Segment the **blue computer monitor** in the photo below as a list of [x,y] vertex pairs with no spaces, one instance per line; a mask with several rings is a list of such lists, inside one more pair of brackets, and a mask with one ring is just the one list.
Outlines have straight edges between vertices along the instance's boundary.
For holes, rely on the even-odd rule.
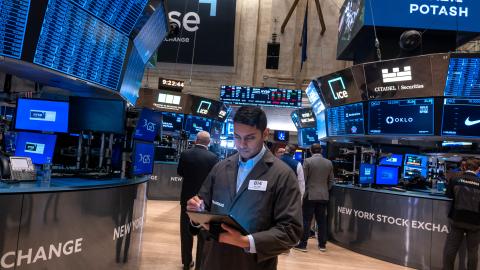
[[303,163],[303,151],[301,149],[297,149],[295,152],[294,157],[294,159],[298,161]]
[[427,170],[427,168],[408,166],[404,166],[403,177],[405,179],[411,179],[415,177],[420,176],[424,178],[426,178],[428,173]]
[[154,152],[155,148],[153,143],[148,143],[139,141],[135,141],[134,150],[132,156],[132,169],[133,167],[132,174],[135,175],[139,175],[152,174],[153,172],[154,156]]
[[423,168],[427,167],[428,159],[428,157],[426,156],[420,155],[406,154],[405,157],[404,165],[409,166],[421,167]]
[[399,154],[390,154],[392,155],[385,156],[380,159],[379,164],[380,165],[384,165],[395,166],[399,167],[402,166],[403,159],[403,155]]
[[69,103],[67,102],[32,99],[27,99],[19,98],[17,104],[15,128],[21,130],[47,131],[48,132],[68,132],[69,108]]
[[376,185],[394,186],[398,185],[399,168],[397,167],[383,166],[377,166],[376,171]]
[[375,173],[376,165],[372,164],[362,163],[360,165],[359,180],[359,184],[373,184],[375,179]]
[[56,135],[45,134],[25,132],[18,132],[17,134],[15,156],[30,157],[34,164],[40,164],[51,163],[54,151],[56,140]]
[[149,109],[144,108],[141,112],[140,116],[137,123],[134,135],[134,139],[142,140],[147,141],[153,141],[158,133],[161,124],[162,118],[162,113]]

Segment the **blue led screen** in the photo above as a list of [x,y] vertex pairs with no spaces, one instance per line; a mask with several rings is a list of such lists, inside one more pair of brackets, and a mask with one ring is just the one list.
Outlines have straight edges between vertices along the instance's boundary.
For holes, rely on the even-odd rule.
[[423,29],[429,29],[472,32],[480,32],[480,27],[477,14],[480,14],[480,1],[472,0],[438,0],[434,1],[416,0],[365,0],[365,25],[373,25],[378,26]]
[[11,58],[20,59],[22,51],[24,38],[30,4],[30,0],[19,0],[15,1],[11,0],[0,0],[0,55],[6,56]]
[[134,138],[137,139],[147,141],[153,141],[158,133],[161,124],[162,118],[162,114],[161,112],[148,109],[144,108],[142,110],[135,129]]
[[445,99],[443,109],[442,132],[442,136],[455,136],[476,137],[480,137],[480,99]]
[[122,69],[128,45],[128,37],[119,32],[67,0],[50,0],[48,4],[34,58],[34,63],[78,78],[98,84],[114,90],[117,90]]
[[87,11],[123,33],[129,35],[149,0],[70,0]]
[[15,156],[27,157],[31,157],[33,164],[40,164],[51,163],[55,146],[56,140],[56,135],[45,134],[24,132],[18,132],[17,134]]
[[478,54],[479,57],[463,58],[462,57],[458,58],[454,56],[451,57],[448,71],[444,96],[467,97],[475,97],[480,98],[480,57]]
[[52,101],[29,99],[18,99],[15,125],[16,129],[52,132],[68,132],[69,107],[69,103],[67,102]]
[[327,109],[327,132],[328,136],[339,136],[360,135],[364,135],[364,124],[363,103],[358,103],[356,104],[346,105]]
[[378,185],[385,185],[394,186],[398,185],[398,179],[399,169],[398,167],[378,166],[377,165],[376,172],[376,182],[374,182]]
[[132,158],[133,162],[132,167],[133,165],[133,175],[137,175],[150,174],[153,172],[154,154],[154,144],[150,143],[146,143],[138,141],[135,142],[134,150]]

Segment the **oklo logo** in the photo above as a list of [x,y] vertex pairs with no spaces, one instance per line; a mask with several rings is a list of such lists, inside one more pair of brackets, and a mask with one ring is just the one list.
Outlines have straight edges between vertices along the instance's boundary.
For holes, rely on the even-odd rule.
[[61,242],[57,244],[51,244],[48,246],[41,246],[35,249],[31,248],[27,250],[10,251],[3,254],[0,260],[1,269],[8,269],[23,266],[21,265],[27,264],[27,265],[36,263],[40,261],[47,261],[69,255],[82,252],[82,244],[83,238],[77,238],[77,239],[66,241],[68,242]]
[[390,125],[396,123],[411,123],[415,120],[414,119],[410,117],[411,118],[395,118],[391,116],[388,116],[386,119],[386,123]]

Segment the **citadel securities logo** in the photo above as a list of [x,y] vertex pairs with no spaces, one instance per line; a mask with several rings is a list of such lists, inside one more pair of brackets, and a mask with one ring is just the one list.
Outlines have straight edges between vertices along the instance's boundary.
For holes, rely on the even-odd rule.
[[27,250],[10,251],[3,254],[0,260],[1,269],[8,269],[21,267],[23,265],[27,265],[34,264],[41,261],[47,261],[56,259],[64,256],[68,256],[73,254],[82,252],[82,244],[83,238],[78,238],[63,242],[51,244],[46,246],[42,246],[35,248],[30,248]]
[[411,66],[405,66],[404,68],[403,66],[403,71],[400,71],[400,68],[398,67],[393,68],[391,73],[386,69],[382,69],[382,75],[384,84],[385,83],[397,82],[406,81],[411,81],[412,77]]
[[411,118],[395,118],[391,116],[388,116],[386,119],[386,123],[390,125],[396,123],[411,123],[415,120],[414,119],[410,117]]

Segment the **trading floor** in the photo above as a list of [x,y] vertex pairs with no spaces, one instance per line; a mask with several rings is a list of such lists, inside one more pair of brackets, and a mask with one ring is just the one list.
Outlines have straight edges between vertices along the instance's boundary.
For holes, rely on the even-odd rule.
[[[147,214],[144,229],[141,259],[141,270],[151,270],[155,269],[168,270],[181,270],[180,247],[179,218],[180,204],[176,201],[163,201],[149,200],[147,206]],[[334,269],[367,269],[371,270],[380,269],[387,269],[391,270],[400,269],[410,269],[378,260],[352,252],[329,243],[327,246],[327,252],[323,253],[316,249],[316,239],[310,239],[307,253],[291,250],[290,254],[279,256],[279,270],[301,270]]]

